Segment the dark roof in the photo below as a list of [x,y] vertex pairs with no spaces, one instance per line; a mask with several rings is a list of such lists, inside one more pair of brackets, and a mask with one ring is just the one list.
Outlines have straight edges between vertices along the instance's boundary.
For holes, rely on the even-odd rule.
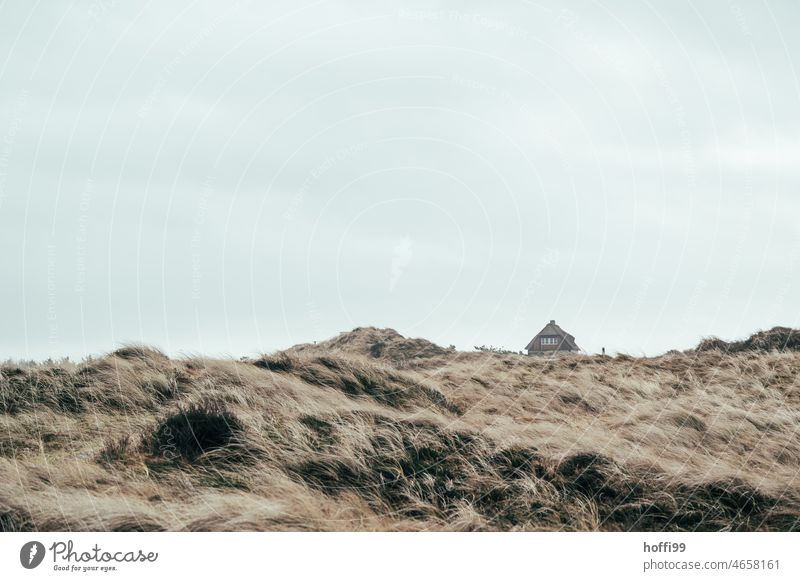
[[580,349],[575,342],[575,338],[556,324],[555,320],[551,320],[528,344],[525,349],[528,350],[532,350],[534,342],[539,336],[558,336],[563,338],[563,344],[570,350],[580,351]]

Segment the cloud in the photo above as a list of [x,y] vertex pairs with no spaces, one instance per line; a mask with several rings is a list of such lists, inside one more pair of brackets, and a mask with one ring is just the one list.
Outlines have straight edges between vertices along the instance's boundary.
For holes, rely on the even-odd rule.
[[[553,318],[568,320],[582,347],[656,351],[689,344],[702,334],[743,335],[773,320],[793,324],[798,316],[774,291],[799,285],[793,258],[800,155],[796,47],[797,13],[789,3],[653,7],[628,1],[564,8],[559,2],[504,4],[458,3],[369,4],[342,1],[256,4],[178,3],[144,7],[114,2],[82,6],[5,3],[0,10],[0,48],[8,58],[0,73],[0,232],[5,248],[0,264],[19,283],[0,288],[0,300],[14,308],[0,332],[0,346],[11,356],[35,356],[109,348],[121,340],[145,340],[173,350],[197,348],[237,353],[271,349],[336,333],[354,323],[387,326],[467,347],[473,344],[525,345],[530,330]],[[544,252],[557,252],[560,260],[528,295]],[[59,337],[50,337],[46,311],[56,305]],[[619,320],[625,321],[626,336],[615,334]]]

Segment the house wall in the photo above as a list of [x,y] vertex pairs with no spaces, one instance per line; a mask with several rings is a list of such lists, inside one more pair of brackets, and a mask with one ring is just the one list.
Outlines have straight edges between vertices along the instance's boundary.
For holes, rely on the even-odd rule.
[[527,353],[528,356],[553,357],[568,356],[579,352],[566,350],[546,351],[537,351],[529,350]]

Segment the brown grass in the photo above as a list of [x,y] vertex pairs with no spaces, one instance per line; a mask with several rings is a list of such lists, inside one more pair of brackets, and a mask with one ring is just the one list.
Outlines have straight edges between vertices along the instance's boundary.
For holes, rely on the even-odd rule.
[[385,329],[359,329],[318,345],[305,345],[252,361],[172,360],[156,349],[133,345],[84,364],[5,365],[0,370],[0,530],[796,530],[800,529],[800,388],[797,380],[800,361],[792,332],[777,338],[762,334],[740,345],[704,342],[698,352],[673,352],[656,358],[567,356],[550,360],[509,354],[456,352]]

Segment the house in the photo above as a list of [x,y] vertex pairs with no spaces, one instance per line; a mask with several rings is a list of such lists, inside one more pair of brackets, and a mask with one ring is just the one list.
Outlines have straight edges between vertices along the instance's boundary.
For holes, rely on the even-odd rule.
[[556,320],[551,320],[530,342],[526,348],[529,355],[546,355],[555,352],[577,352],[581,349],[576,345],[574,336],[566,332],[556,324]]

